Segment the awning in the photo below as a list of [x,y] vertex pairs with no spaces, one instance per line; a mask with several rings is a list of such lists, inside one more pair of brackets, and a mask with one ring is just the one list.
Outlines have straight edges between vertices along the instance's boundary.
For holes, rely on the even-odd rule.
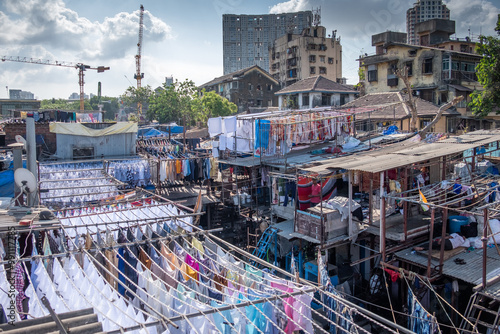
[[472,92],[473,90],[473,89],[460,85],[454,85],[451,84],[447,85],[451,88],[452,88],[459,91],[468,92]]

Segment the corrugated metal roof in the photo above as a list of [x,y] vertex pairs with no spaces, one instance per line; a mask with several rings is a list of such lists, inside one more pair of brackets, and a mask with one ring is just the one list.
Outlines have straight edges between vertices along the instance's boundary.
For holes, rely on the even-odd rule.
[[[443,275],[461,280],[475,286],[482,283],[482,263],[483,253],[481,248],[470,252],[464,252],[454,256],[443,262]],[[427,267],[428,260],[427,255],[423,255],[418,253],[412,253],[412,247],[396,253],[395,256],[406,261],[423,267]],[[494,255],[495,250],[488,249],[486,270],[487,268],[487,280],[499,274],[500,266],[500,257]],[[467,263],[463,265],[457,264],[453,261],[457,258],[461,258]],[[433,267],[437,266],[439,264],[439,260],[432,259],[431,263]]]
[[335,159],[328,161],[321,165],[303,169],[309,172],[323,174],[331,173],[331,169],[340,169],[355,170],[375,173],[412,164],[453,154],[461,153],[463,151],[494,142],[500,141],[500,131],[479,131],[471,134],[453,137],[430,144],[424,143],[414,143],[408,142],[394,145],[393,149],[385,150],[377,150]]

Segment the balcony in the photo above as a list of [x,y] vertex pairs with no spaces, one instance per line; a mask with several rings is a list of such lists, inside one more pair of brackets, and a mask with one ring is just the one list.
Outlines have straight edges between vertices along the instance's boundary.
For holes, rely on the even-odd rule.
[[466,81],[469,82],[477,82],[478,78],[477,79],[477,74],[473,72],[467,72],[456,70],[443,70],[442,75],[442,80],[454,80],[458,82]]

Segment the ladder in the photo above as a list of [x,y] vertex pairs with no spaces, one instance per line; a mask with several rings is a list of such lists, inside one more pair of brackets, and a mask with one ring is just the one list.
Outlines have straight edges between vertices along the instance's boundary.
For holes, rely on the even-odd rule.
[[[277,246],[278,248],[277,237],[278,229],[274,227],[270,226],[264,231],[257,245],[251,254],[261,259],[264,259],[269,249],[270,245],[274,242],[275,248],[274,265],[277,265]],[[253,264],[259,268],[259,264],[254,262]]]
[[462,320],[460,328],[463,333],[473,332],[482,333],[490,330],[492,334],[500,334],[500,301],[481,292],[476,292],[471,298],[466,310],[465,317],[468,321],[464,319]]

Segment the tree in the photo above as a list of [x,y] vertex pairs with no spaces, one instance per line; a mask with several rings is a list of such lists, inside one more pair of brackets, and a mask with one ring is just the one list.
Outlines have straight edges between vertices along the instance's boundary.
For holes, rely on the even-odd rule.
[[451,101],[441,106],[433,120],[428,124],[421,130],[420,129],[419,134],[421,138],[425,138],[426,135],[429,130],[438,122],[441,117],[443,112],[450,108],[454,106],[458,103],[463,100],[464,96],[457,96]]
[[132,86],[128,87],[126,91],[120,97],[123,102],[124,107],[130,107],[134,109],[134,110],[138,110],[138,104],[141,103],[142,105],[142,114],[147,116],[149,105],[149,100],[153,93],[151,86],[147,85],[148,86],[137,88]]
[[[100,103],[102,106],[102,110],[104,111],[103,116],[103,120],[113,121],[115,120],[115,116],[119,111],[120,105],[119,107],[118,98],[114,97],[102,96]],[[93,96],[89,102],[92,110],[99,110],[99,96]]]
[[404,102],[410,111],[410,132],[416,132],[417,128],[417,123],[418,115],[413,96],[412,88],[407,74],[408,69],[405,65],[402,69],[396,69],[394,73],[395,73],[398,78],[402,80],[406,87],[407,94],[409,98]]
[[[483,55],[483,57],[477,67],[477,73],[478,79],[484,89],[483,91],[475,91],[470,95],[472,100],[468,103],[474,115],[485,116],[494,111],[498,114],[500,113],[500,38],[492,36],[480,36],[480,42],[477,46],[476,50],[478,54]],[[499,13],[497,24],[495,30],[499,36],[500,34],[500,15]]]
[[41,101],[41,104],[40,108],[43,109],[53,109],[68,110],[69,108],[69,103],[64,99],[57,99],[54,98],[50,99],[45,99]]
[[236,113],[238,109],[236,105],[230,102],[213,91],[207,92],[203,91],[203,94],[201,98],[201,102],[203,109],[203,113],[199,117],[201,118],[200,121],[206,122],[210,117],[228,116]]

